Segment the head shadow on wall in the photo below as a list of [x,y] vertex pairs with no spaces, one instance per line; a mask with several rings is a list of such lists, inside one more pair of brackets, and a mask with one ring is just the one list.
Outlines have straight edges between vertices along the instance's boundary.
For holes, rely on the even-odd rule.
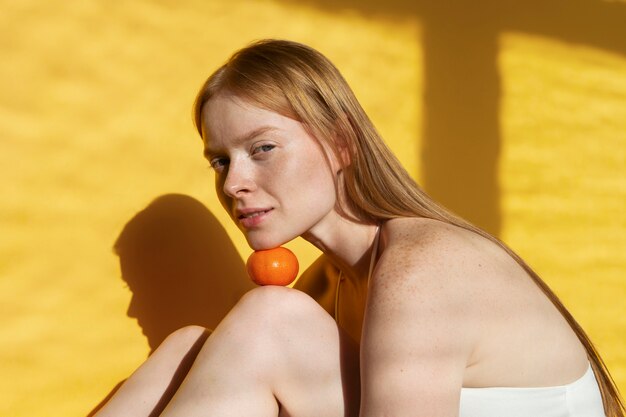
[[135,216],[126,224],[114,245],[114,251],[119,257],[122,278],[128,285],[133,295],[127,313],[128,317],[136,319],[152,350],[156,349],[169,333],[186,325],[199,325],[213,329],[245,292],[254,286],[247,276],[243,261],[220,223],[202,203],[188,196],[177,194],[168,194],[157,198]]

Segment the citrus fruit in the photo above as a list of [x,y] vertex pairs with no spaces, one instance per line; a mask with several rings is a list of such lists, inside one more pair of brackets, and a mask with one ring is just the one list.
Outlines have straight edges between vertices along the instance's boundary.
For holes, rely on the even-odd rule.
[[297,275],[299,268],[298,260],[294,254],[289,249],[282,247],[278,247],[273,249],[256,251],[251,254],[246,263],[247,271],[252,281],[259,285],[271,285],[286,286],[293,282]]

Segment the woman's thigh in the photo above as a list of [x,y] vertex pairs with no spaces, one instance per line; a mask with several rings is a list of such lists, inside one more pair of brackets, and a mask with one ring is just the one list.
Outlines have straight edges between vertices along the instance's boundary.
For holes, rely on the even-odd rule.
[[140,416],[146,416],[159,415],[168,403],[183,380],[210,333],[207,329],[197,326],[187,326],[176,331],[166,338],[160,346],[120,387],[95,415],[97,417],[113,417],[129,415]]
[[165,411],[165,415],[220,415],[226,409],[225,415],[275,415],[278,409],[281,415],[301,417],[335,416],[340,417],[358,415],[360,396],[358,346],[342,333],[334,321],[312,298],[300,291],[288,288],[269,286],[255,289],[247,293],[218,326],[203,346],[186,378]]

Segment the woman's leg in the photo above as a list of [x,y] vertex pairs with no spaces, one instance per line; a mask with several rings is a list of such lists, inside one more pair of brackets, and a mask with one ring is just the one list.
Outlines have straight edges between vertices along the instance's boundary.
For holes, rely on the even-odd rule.
[[167,417],[180,416],[188,417],[203,416],[221,417],[232,416],[275,416],[279,414],[299,417],[346,416],[358,416],[359,398],[358,348],[340,333],[333,319],[309,296],[299,291],[282,287],[268,286],[255,289],[247,293],[223,320],[203,346],[187,376],[162,414]]
[[174,394],[183,380],[210,332],[205,328],[198,326],[189,326],[178,330],[167,337],[159,347],[123,384],[115,394],[98,412],[94,417],[144,416],[158,416]]

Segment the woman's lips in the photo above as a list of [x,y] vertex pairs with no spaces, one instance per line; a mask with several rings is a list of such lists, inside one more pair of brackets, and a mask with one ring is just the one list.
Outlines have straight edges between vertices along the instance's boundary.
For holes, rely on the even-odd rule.
[[257,226],[261,224],[268,216],[273,209],[269,208],[271,209],[264,210],[250,211],[246,213],[243,213],[238,216],[238,219],[241,225],[245,228],[252,228]]

